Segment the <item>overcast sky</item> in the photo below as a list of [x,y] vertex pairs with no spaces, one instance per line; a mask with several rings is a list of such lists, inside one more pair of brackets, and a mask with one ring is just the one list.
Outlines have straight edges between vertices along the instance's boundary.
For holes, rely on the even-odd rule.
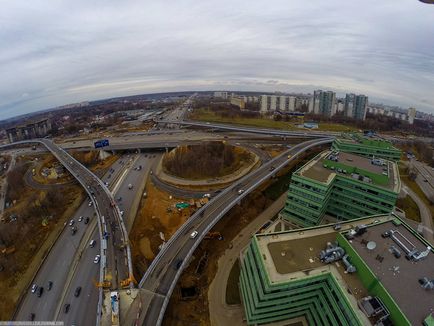
[[341,94],[347,91],[367,94],[371,100],[408,107],[413,106],[422,111],[434,112],[434,5],[423,4],[417,0],[293,0],[240,1],[236,0],[174,1],[82,0],[66,1],[30,0],[3,0],[0,11],[0,120],[20,114],[80,101],[135,94],[181,90],[205,90],[312,91],[317,88],[334,90]]

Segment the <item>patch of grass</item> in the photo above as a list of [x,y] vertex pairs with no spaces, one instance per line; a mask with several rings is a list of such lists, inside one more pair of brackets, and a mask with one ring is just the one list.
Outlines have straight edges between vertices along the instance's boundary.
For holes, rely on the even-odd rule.
[[[278,129],[292,131],[296,130],[301,131],[306,129],[301,129],[295,126],[299,123],[280,121],[274,121],[273,119],[265,118],[232,117],[225,117],[219,114],[208,109],[201,108],[203,109],[197,109],[189,116],[193,120],[205,121],[212,122],[229,124],[251,126],[262,128]],[[353,131],[357,129],[353,127],[340,124],[328,123],[323,123],[321,122],[316,130],[341,132],[346,131]]]
[[421,220],[419,209],[416,203],[411,197],[407,195],[407,196],[403,198],[399,198],[396,203],[396,206],[401,209],[406,213],[406,217],[410,219],[415,221],[420,222]]
[[408,187],[416,193],[419,198],[423,201],[428,208],[431,214],[431,216],[434,222],[434,207],[421,189],[415,181],[411,180],[407,174],[405,166],[401,163],[399,166],[400,177],[402,182]]
[[284,192],[288,191],[288,189],[291,177],[293,171],[291,171],[282,176],[278,177],[278,179],[266,189],[264,191],[264,195],[268,198],[274,201],[278,199]]
[[230,272],[226,288],[226,303],[229,305],[241,304],[241,300],[240,297],[238,284],[240,273],[240,265],[238,260],[237,259],[235,263],[234,263]]

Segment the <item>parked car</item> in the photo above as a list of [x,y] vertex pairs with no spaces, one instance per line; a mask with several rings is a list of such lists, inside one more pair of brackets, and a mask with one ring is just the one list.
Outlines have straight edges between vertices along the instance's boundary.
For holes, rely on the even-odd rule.
[[96,244],[96,240],[94,240],[92,239],[89,244],[89,245],[92,249]]
[[75,222],[72,218],[69,223],[69,226],[73,226]]
[[82,222],[83,220],[83,216],[80,216],[78,220],[78,222]]
[[65,314],[68,313],[68,312],[70,308],[70,304],[68,303],[64,305],[64,309],[63,309]]
[[42,286],[40,288],[39,286],[36,292],[37,296],[40,297],[42,296],[44,289]]
[[88,224],[89,222],[89,217],[86,217],[84,220],[84,224]]
[[50,291],[53,285],[53,282],[51,281],[48,282],[47,290]]
[[31,292],[34,293],[35,293],[38,288],[37,284],[33,284],[31,288]]
[[95,265],[96,264],[100,262],[101,255],[100,257],[100,255],[96,255],[95,259],[94,260]]

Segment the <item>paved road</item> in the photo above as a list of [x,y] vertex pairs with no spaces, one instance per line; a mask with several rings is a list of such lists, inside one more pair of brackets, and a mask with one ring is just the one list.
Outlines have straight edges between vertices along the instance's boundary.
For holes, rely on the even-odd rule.
[[[295,146],[281,155],[270,161],[232,185],[226,189],[191,217],[187,221],[166,244],[157,256],[141,281],[140,286],[146,294],[143,299],[143,312],[141,316],[141,324],[148,325],[157,325],[161,324],[164,312],[171,294],[183,268],[187,265],[188,261],[196,248],[205,235],[226,212],[261,183],[266,180],[287,164],[288,160],[287,155],[291,155],[290,160],[306,150],[310,146],[316,146],[320,144],[330,143],[332,139],[324,140],[313,140]],[[180,269],[176,270],[173,265],[180,259],[183,261]],[[193,240],[189,236],[194,229],[199,233]],[[269,172],[271,167],[275,167],[275,171]],[[244,190],[244,192],[240,194],[240,190]]]
[[434,244],[433,225],[432,217],[429,209],[425,204],[414,191],[410,188],[404,185],[403,190],[403,191],[409,195],[416,203],[418,206],[420,213],[421,217],[421,221],[424,227],[423,230],[423,237],[431,243]]
[[[98,292],[95,283],[98,279],[99,266],[93,263],[95,255],[99,253],[100,243],[96,228],[87,236],[81,258],[77,262],[72,276],[67,285],[68,288],[59,305],[60,309],[55,319],[59,321],[63,321],[66,325],[95,325],[96,321],[96,313],[98,298]],[[119,174],[123,177],[116,182],[112,182],[109,186],[114,192],[115,198],[123,197],[118,203],[119,207],[124,212],[125,222],[128,229],[133,220],[136,212],[131,212],[132,205],[137,196],[141,197],[141,194],[136,191],[145,177],[146,177],[151,166],[156,158],[143,154],[138,155],[133,155],[129,158],[123,160],[126,164]],[[88,246],[90,239],[95,239],[98,243],[93,249]],[[70,310],[66,315],[62,309],[66,303],[70,303]],[[74,296],[75,291],[78,286],[82,287],[82,291],[79,297]],[[143,167],[139,171],[134,169],[140,165]],[[129,183],[133,186],[132,190],[128,189]]]
[[410,164],[414,166],[419,173],[418,174],[416,180],[416,182],[421,189],[423,191],[427,198],[433,198],[434,196],[434,170],[423,162],[412,160]]
[[286,193],[282,195],[256,218],[243,229],[240,232],[231,242],[232,247],[226,250],[224,254],[218,259],[218,268],[215,277],[210,285],[208,295],[210,319],[211,325],[215,326],[226,325],[236,326],[241,325],[247,325],[242,321],[243,317],[243,309],[241,305],[231,306],[226,304],[226,290],[228,278],[233,265],[237,260],[241,252],[250,242],[253,234],[257,232],[261,226],[278,213],[284,206],[287,197]]
[[289,131],[273,129],[251,127],[247,127],[217,123],[193,121],[163,120],[155,120],[159,123],[174,124],[178,124],[186,126],[212,128],[224,130],[248,132],[254,134],[261,134],[283,136],[295,136],[308,138],[329,137],[333,137],[341,135],[339,132],[335,132],[307,131]]
[[[45,139],[33,141],[35,142],[42,143],[69,171],[80,183],[85,188],[89,195],[90,200],[89,207],[92,203],[97,213],[100,238],[102,239],[103,234],[107,235],[103,241],[101,249],[100,275],[99,279],[110,281],[112,290],[119,288],[121,280],[126,279],[132,274],[132,268],[131,255],[125,227],[122,218],[119,213],[119,209],[116,204],[110,192],[96,176],[66,152],[54,144],[51,140]],[[99,293],[99,303],[104,299],[102,290]],[[98,310],[103,306],[98,305]],[[20,144],[25,142],[19,142],[15,144]]]
[[[45,287],[45,292],[40,299],[34,294],[28,292],[23,300],[19,310],[15,318],[17,320],[28,320],[30,313],[36,313],[36,320],[42,321],[53,320],[57,304],[60,299],[67,276],[75,255],[86,232],[91,225],[96,226],[95,210],[93,206],[89,208],[87,199],[72,217],[77,225],[77,234],[71,235],[70,227],[66,226],[64,230],[58,239],[35,277],[34,283]],[[116,163],[112,166],[114,170],[113,174],[108,173],[103,177],[103,181],[110,180],[109,175],[115,176],[123,166]],[[79,216],[89,217],[91,221],[87,226],[82,222],[78,222]],[[52,281],[54,284],[51,291],[47,291],[48,281]]]

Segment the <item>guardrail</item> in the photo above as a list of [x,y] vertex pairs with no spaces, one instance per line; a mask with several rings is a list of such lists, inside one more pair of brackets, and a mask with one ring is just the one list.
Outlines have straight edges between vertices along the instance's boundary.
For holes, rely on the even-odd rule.
[[[154,259],[139,283],[139,287],[143,287],[144,283],[149,276],[149,275],[153,273],[157,265],[168,249],[177,239],[180,236],[185,233],[185,231],[191,227],[191,226],[201,214],[204,210],[208,209],[207,205],[203,206],[190,217],[172,236],[166,243],[162,248],[158,254]],[[252,176],[249,174],[240,179],[235,183],[224,190],[217,196],[212,199],[212,201],[217,200],[222,197],[229,192],[235,187]],[[267,167],[272,165],[276,161],[285,156],[299,146],[302,147],[302,143],[291,148],[284,152],[280,155],[264,164],[263,166]],[[251,173],[255,173],[255,171]]]
[[[114,216],[120,226],[123,242],[126,247],[127,259],[128,267],[130,275],[132,275],[132,266],[131,253],[126,230],[124,222],[121,216],[119,208],[114,199],[113,196],[109,190],[104,184],[96,175],[63,149],[55,144],[50,140],[46,139],[34,139],[30,140],[22,141],[0,146],[0,149],[23,144],[31,144],[36,143],[44,145],[64,166],[79,182],[88,194],[91,201],[97,214],[100,239],[102,244],[103,239],[103,235],[102,231],[105,225],[105,221],[104,216],[101,215],[98,204],[93,195],[91,190],[78,175],[76,175],[69,162],[65,162],[64,158],[59,155],[57,151],[64,153],[68,158],[71,161],[89,174],[97,183],[105,193],[110,200],[110,202],[114,204]],[[99,289],[99,296],[97,310],[96,326],[100,325],[102,312],[103,290],[101,286]],[[106,264],[100,263],[100,283],[102,283],[104,279]],[[106,259],[105,252],[102,245],[100,250],[101,256],[101,261],[105,263]]]
[[[177,272],[165,297],[156,325],[157,326],[161,325],[165,311],[177,282],[189,260],[205,236],[214,226],[234,205],[245,197],[265,181],[275,174],[290,162],[297,157],[303,152],[310,148],[333,142],[333,139],[326,139],[306,146],[295,153],[289,158],[283,162],[272,171],[268,173],[260,179],[238,196],[221,211],[197,238],[192,247],[187,254]],[[294,147],[275,158],[275,160],[282,158],[283,154],[286,156],[292,150],[294,150]]]

